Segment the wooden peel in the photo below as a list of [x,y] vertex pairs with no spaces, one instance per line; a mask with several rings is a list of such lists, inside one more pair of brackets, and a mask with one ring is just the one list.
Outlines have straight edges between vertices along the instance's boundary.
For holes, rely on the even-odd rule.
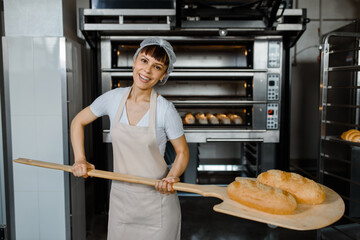
[[[298,204],[297,208],[294,213],[287,215],[279,215],[271,214],[247,207],[229,198],[226,191],[226,187],[222,187],[213,185],[198,185],[178,182],[173,184],[174,190],[200,194],[206,197],[215,197],[223,200],[223,202],[213,207],[214,211],[227,214],[234,216],[265,223],[285,228],[296,230],[313,230],[325,227],[335,222],[341,218],[344,213],[345,207],[344,202],[338,194],[326,186],[322,186],[327,194],[324,203],[318,205]],[[88,170],[88,176],[128,182],[132,183],[143,184],[151,186],[155,186],[157,180],[129,175],[99,170]],[[28,159],[20,158],[13,161],[18,163],[72,172],[71,166],[52,163]]]

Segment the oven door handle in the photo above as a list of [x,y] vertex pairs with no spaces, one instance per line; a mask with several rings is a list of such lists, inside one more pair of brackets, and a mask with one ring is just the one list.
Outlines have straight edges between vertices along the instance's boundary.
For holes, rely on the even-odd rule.
[[[179,72],[175,71],[171,72],[170,76],[175,77],[252,77],[254,76],[254,72],[250,72],[230,71],[192,71],[188,70],[190,71],[183,71]],[[104,70],[103,72],[108,72],[114,77],[131,77],[133,73],[129,71],[108,71]]]
[[209,142],[264,142],[264,139],[262,138],[206,138],[206,141]]
[[255,73],[251,72],[247,72],[227,71],[205,71],[193,72],[195,71],[179,72],[174,71],[169,75],[172,77],[253,77]]

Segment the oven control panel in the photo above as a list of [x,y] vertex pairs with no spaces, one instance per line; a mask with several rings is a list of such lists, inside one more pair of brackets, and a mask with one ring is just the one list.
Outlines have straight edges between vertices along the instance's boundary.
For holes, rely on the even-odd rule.
[[267,79],[267,100],[279,100],[279,89],[280,75],[278,74],[268,74]]
[[281,42],[279,41],[269,41],[268,54],[268,67],[271,68],[280,68],[281,52]]
[[278,103],[269,103],[271,104],[267,104],[267,117],[266,128],[269,129],[278,129],[278,117],[279,119],[278,112]]

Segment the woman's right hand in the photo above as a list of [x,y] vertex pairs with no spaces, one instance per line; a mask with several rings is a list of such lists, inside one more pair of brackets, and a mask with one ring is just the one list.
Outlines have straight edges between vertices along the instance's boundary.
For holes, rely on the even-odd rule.
[[78,160],[77,162],[76,160],[72,167],[72,172],[74,176],[79,177],[87,178],[88,176],[88,170],[92,170],[96,168],[95,167],[93,164],[91,164],[85,160]]

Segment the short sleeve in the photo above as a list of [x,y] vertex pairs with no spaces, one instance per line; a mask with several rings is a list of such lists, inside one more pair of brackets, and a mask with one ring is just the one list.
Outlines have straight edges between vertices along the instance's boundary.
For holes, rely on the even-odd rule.
[[184,133],[183,125],[182,122],[181,118],[179,114],[172,103],[169,103],[168,107],[165,113],[165,131],[168,139],[175,139],[181,137]]
[[101,95],[97,98],[94,101],[90,106],[90,110],[94,113],[92,114],[96,115],[97,117],[101,117],[105,115],[109,115],[110,109],[111,104],[108,103],[110,103],[113,96],[114,90],[111,90]]

